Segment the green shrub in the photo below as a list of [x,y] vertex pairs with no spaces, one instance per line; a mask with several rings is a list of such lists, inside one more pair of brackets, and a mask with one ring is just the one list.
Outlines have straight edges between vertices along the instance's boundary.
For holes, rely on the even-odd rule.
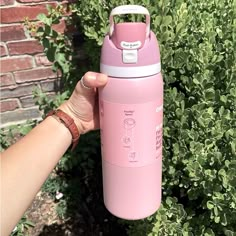
[[[142,4],[149,9],[152,22],[151,27],[157,37],[160,44],[162,63],[162,71],[165,83],[164,120],[163,180],[163,203],[159,211],[152,216],[144,220],[136,222],[125,222],[128,227],[128,234],[136,236],[141,235],[236,235],[236,102],[236,62],[235,58],[236,22],[236,2],[232,0],[210,0],[206,1],[168,0],[151,1],[147,0],[137,1],[129,0],[117,1],[113,0],[109,1],[95,0],[91,1],[79,1],[71,6],[72,15],[68,20],[73,24],[77,24],[84,34],[85,40],[83,47],[88,57],[88,63],[87,70],[98,70],[100,49],[104,36],[108,30],[108,19],[111,8],[123,4]],[[52,51],[51,60],[55,61],[54,68],[62,70],[67,76],[67,81],[76,81],[75,74],[85,71],[75,67],[75,60],[68,61],[72,53],[70,39],[55,33],[47,28],[55,21],[47,19],[60,19],[62,14],[55,15],[50,14],[48,18],[41,14],[40,18],[47,26],[36,30],[36,35],[45,47],[46,52]],[[66,89],[73,89],[72,83],[68,82]],[[86,146],[80,145],[79,148],[82,153]],[[92,156],[87,151],[86,159]],[[93,164],[90,171],[95,171]],[[72,164],[69,168],[73,168]]]

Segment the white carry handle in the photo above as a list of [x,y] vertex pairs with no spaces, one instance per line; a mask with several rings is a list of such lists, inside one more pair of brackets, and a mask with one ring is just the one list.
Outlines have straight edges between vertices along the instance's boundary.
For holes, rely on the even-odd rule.
[[145,7],[138,5],[121,5],[123,6],[119,6],[113,9],[110,15],[109,22],[110,20],[110,36],[111,36],[114,30],[114,21],[113,16],[117,15],[128,14],[142,14],[146,15],[146,36],[147,38],[150,34],[150,16],[149,12]]

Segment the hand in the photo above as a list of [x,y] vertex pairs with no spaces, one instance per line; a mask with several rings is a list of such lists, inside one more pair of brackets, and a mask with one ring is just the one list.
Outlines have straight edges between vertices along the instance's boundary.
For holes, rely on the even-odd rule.
[[98,129],[99,127],[99,119],[98,104],[97,87],[101,87],[106,85],[108,79],[106,75],[98,73],[92,72],[88,72],[83,76],[83,81],[85,86],[91,88],[91,89],[86,88],[82,86],[81,81],[78,82],[70,98],[62,104],[59,108],[60,109],[67,113],[70,117],[74,119],[74,121],[78,128],[81,135],[91,130]]

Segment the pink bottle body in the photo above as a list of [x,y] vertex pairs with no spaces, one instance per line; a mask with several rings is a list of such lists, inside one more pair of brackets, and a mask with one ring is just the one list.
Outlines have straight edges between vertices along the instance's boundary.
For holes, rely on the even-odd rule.
[[[163,101],[163,83],[162,76],[160,72],[160,61],[159,48],[155,36],[152,32],[146,37],[145,27],[143,23],[120,23],[114,30],[114,34],[115,39],[107,35],[104,41],[101,58],[101,72],[108,74],[109,78],[107,85],[99,90],[99,104],[101,136],[102,161],[103,169],[103,183],[104,201],[105,205],[110,212],[118,217],[131,220],[142,219],[152,214],[159,208],[161,201],[162,145]],[[134,32],[129,36],[130,30]],[[123,48],[128,46],[132,49]]]

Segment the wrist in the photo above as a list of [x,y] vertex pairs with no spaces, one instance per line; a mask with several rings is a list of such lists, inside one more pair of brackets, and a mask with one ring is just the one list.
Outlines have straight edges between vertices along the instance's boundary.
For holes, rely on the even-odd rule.
[[58,122],[63,124],[68,130],[71,134],[72,138],[72,151],[77,145],[79,140],[80,134],[80,133],[75,123],[73,118],[61,109],[57,109],[57,110],[50,111],[47,115],[47,117],[49,116],[53,116]]
[[66,113],[67,114],[73,119],[76,126],[80,134],[84,134],[85,133],[84,130],[83,126],[80,120],[76,117],[75,113],[71,107],[68,100],[66,101],[57,108],[59,109]]

